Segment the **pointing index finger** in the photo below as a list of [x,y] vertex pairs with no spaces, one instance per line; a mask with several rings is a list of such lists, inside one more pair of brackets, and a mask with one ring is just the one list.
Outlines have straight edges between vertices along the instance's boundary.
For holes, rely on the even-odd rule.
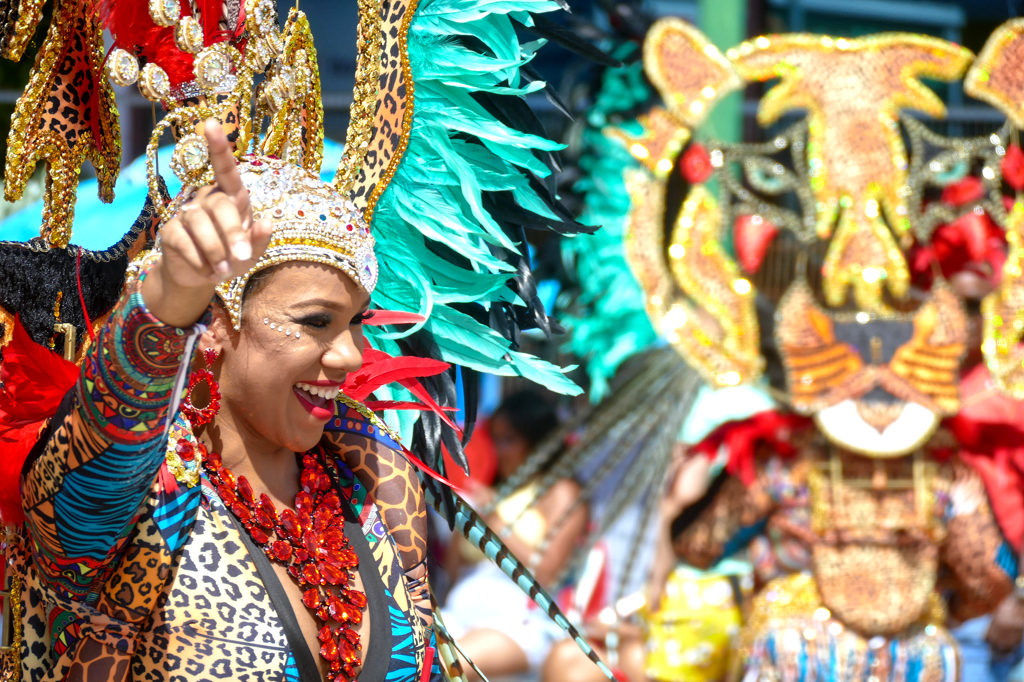
[[220,122],[213,118],[205,120],[204,133],[208,144],[210,161],[214,174],[215,182],[220,190],[233,197],[238,197],[244,189],[231,148]]

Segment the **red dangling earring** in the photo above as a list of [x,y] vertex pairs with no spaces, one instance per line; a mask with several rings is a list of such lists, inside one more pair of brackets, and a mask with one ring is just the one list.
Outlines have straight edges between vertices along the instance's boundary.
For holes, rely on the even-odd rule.
[[[220,354],[211,348],[207,348],[203,352],[204,359],[207,367],[195,370],[190,374],[188,387],[182,402],[181,410],[192,427],[193,431],[210,422],[219,411],[220,407],[219,383],[215,381],[211,368]],[[209,387],[210,397],[209,404],[203,408],[196,408],[193,403],[193,391],[196,386],[205,381]]]

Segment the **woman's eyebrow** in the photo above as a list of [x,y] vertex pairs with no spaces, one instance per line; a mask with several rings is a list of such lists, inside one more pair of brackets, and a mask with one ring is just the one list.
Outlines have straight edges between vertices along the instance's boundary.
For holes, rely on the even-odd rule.
[[[299,301],[292,304],[294,308],[322,307],[337,310],[342,310],[350,305],[340,301],[323,298],[315,298]],[[361,312],[365,312],[369,309],[370,301],[368,300],[359,308]]]
[[346,307],[342,302],[324,298],[314,298],[300,301],[293,303],[293,307],[299,308],[316,307],[324,307],[339,310]]

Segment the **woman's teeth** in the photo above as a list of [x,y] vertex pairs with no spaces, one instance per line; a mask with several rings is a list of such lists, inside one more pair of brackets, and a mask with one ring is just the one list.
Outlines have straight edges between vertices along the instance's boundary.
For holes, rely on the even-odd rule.
[[300,382],[294,385],[312,396],[322,398],[328,401],[334,400],[340,391],[339,387],[316,386]]

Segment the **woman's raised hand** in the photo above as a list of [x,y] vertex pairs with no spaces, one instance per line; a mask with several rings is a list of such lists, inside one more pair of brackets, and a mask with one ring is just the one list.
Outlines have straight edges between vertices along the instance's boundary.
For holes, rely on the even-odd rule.
[[269,244],[272,228],[270,220],[253,221],[248,191],[242,183],[231,148],[220,123],[210,118],[204,125],[214,176],[214,184],[200,189],[195,198],[161,228],[162,257],[143,285],[143,297],[151,312],[164,323],[180,327],[189,326],[198,320],[211,300],[215,285],[247,272],[263,253]]

